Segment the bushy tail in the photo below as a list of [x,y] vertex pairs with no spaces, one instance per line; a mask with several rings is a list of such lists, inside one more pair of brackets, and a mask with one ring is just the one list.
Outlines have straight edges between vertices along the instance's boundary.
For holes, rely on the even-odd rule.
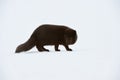
[[35,39],[32,37],[30,37],[30,39],[24,43],[18,46],[16,49],[15,53],[17,53],[30,50],[32,48],[35,46]]

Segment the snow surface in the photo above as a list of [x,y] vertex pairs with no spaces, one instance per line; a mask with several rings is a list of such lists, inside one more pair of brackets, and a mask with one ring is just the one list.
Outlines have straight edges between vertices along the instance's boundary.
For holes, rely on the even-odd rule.
[[[120,80],[120,4],[120,0],[58,0],[5,0],[1,0],[0,3],[0,59],[0,80]],[[66,51],[64,47],[60,46],[61,52],[54,52],[54,46],[44,46],[51,51],[49,52],[38,52],[36,48],[31,49],[30,51],[17,54],[14,53],[16,48],[19,44],[23,43],[29,38],[32,33],[38,26],[42,24],[47,24],[45,23],[65,25],[77,30],[78,38],[76,44],[70,46],[73,50],[72,52]]]

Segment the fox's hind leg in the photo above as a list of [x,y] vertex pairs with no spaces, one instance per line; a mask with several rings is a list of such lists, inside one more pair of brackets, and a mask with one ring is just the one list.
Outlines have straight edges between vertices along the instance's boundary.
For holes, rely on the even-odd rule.
[[40,51],[49,51],[49,50],[44,48],[44,45],[36,44],[36,49],[37,47],[38,51],[42,52]]

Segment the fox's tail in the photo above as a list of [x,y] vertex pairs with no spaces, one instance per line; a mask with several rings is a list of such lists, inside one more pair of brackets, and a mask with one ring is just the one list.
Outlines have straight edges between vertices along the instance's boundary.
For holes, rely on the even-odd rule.
[[30,37],[30,39],[24,43],[18,46],[16,49],[15,53],[18,53],[23,51],[27,51],[34,47],[35,45],[35,39],[32,37]]

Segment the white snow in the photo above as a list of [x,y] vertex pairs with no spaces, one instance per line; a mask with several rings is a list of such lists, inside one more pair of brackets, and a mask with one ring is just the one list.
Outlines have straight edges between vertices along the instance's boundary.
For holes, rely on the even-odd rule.
[[[0,59],[0,80],[120,80],[120,24],[120,4],[119,6],[120,1],[116,0],[58,0],[5,0],[1,0],[0,3]],[[49,52],[38,52],[36,48],[31,49],[30,51],[17,54],[14,53],[16,48],[19,44],[24,43],[29,38],[32,33],[38,26],[42,24],[47,24],[45,23],[65,25],[77,30],[78,38],[76,44],[70,46],[73,50],[72,52],[66,51],[64,47],[60,45],[60,52],[54,52],[54,46],[44,46],[51,51]]]

